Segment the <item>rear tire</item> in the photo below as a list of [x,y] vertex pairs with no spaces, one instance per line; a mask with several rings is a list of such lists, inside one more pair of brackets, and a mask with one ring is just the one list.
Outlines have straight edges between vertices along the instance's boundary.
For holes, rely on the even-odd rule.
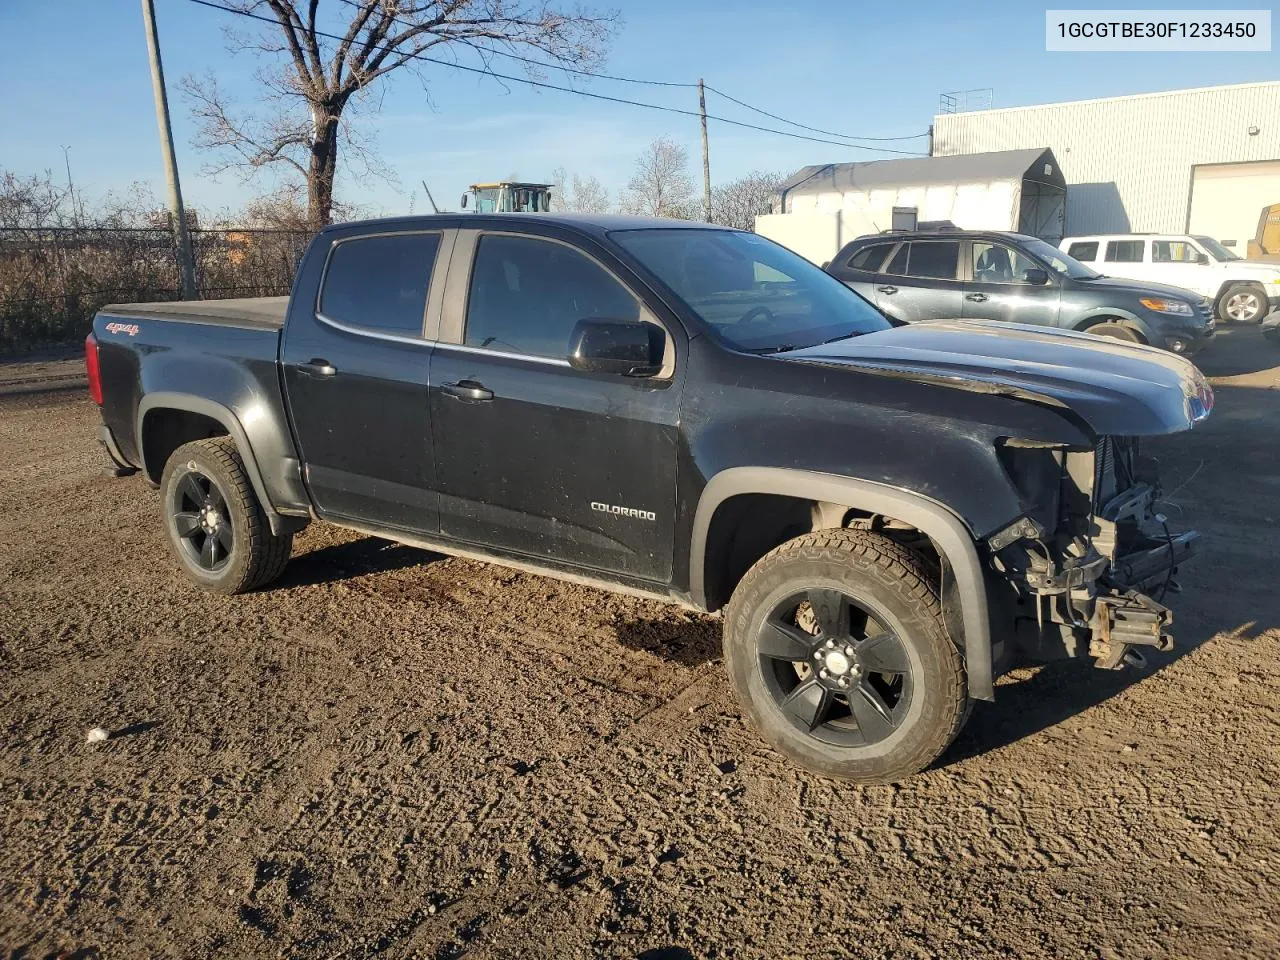
[[1127,342],[1141,344],[1145,342],[1140,334],[1121,323],[1113,321],[1104,321],[1085,328],[1085,332],[1098,336],[1109,337]]
[[1237,283],[1228,288],[1219,301],[1217,311],[1221,320],[1239,323],[1258,323],[1264,318],[1267,308],[1267,299],[1264,292],[1255,285],[1248,283]]
[[966,674],[960,652],[947,636],[938,595],[918,557],[888,537],[864,531],[833,528],[787,541],[756,563],[737,586],[728,607],[723,641],[729,677],[743,710],[762,736],[789,759],[817,774],[862,782],[891,782],[910,776],[931,764],[956,737],[968,713]]
[[179,447],[165,464],[160,483],[162,521],[169,547],[188,578],[208,591],[224,594],[238,594],[263,586],[278,577],[291,557],[292,533],[274,536],[234,442],[227,436],[195,441]]

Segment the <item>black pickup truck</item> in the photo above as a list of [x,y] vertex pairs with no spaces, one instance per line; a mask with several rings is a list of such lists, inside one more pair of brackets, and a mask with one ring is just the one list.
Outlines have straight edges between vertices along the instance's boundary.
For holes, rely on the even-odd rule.
[[140,471],[160,490],[162,529],[179,566],[200,587],[229,594],[265,586],[283,570],[296,532],[315,519],[405,543],[725,613],[724,650],[731,683],[751,721],[784,755],[823,775],[890,781],[924,768],[949,745],[975,699],[993,700],[993,679],[1018,658],[1088,658],[1113,669],[1142,658],[1136,647],[1168,648],[1170,612],[1159,602],[1196,536],[1170,531],[1155,508],[1159,490],[1154,461],[1140,452],[1138,438],[1184,431],[1209,414],[1213,393],[1192,363],[1149,347],[1007,324],[947,322],[898,328],[835,278],[753,233],[657,219],[532,215],[400,218],[326,227],[310,245],[288,299],[107,306],[86,344],[91,390],[102,411],[101,438],[119,475]]

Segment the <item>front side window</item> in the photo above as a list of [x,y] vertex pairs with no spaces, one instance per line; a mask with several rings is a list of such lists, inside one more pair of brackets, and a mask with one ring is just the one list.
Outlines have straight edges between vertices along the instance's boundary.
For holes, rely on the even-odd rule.
[[1200,253],[1193,245],[1185,241],[1161,240],[1152,240],[1152,262],[1161,263],[1195,263]]
[[1079,261],[1092,262],[1096,260],[1099,246],[1098,241],[1088,241],[1084,242],[1075,242],[1071,244],[1068,249],[1068,255]]
[[1107,262],[1120,263],[1143,263],[1145,241],[1139,240],[1126,240],[1124,241],[1108,241],[1105,258]]
[[479,240],[469,290],[464,343],[469,346],[539,357],[562,359],[568,355],[571,333],[579,321],[589,318],[639,322],[639,302],[618,280],[589,258],[565,244],[528,237],[488,234]]
[[984,241],[973,241],[972,246],[973,274],[974,281],[980,283],[1027,283],[1026,275],[1029,270],[1040,270],[1039,265],[1019,252],[1006,246]]
[[614,231],[609,236],[681,300],[684,306],[733,349],[762,353],[780,352],[889,328],[890,324],[878,311],[847,286],[792,251],[752,233],[710,228],[660,228]]
[[337,243],[330,254],[322,287],[319,312],[328,319],[374,331],[410,336],[422,336],[426,299],[440,238],[438,233],[409,234],[404,233],[351,239]]
[[907,275],[914,278],[956,280],[960,246],[958,241],[913,241],[910,245],[910,250],[907,267]]

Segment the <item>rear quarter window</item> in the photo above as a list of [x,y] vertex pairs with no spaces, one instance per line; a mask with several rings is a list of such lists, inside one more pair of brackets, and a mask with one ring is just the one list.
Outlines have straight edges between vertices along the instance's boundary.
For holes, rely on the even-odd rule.
[[895,243],[881,243],[869,245],[855,252],[849,259],[846,265],[852,269],[867,272],[879,272]]
[[319,311],[325,318],[351,326],[404,336],[422,336],[426,299],[440,238],[438,233],[405,234],[354,238],[337,243],[330,254],[321,291]]

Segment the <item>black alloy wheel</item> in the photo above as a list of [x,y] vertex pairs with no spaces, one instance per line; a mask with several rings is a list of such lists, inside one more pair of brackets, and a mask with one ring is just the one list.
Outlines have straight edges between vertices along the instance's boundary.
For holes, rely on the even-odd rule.
[[235,539],[231,517],[225,496],[213,479],[200,471],[196,462],[187,462],[185,472],[172,489],[171,513],[180,539],[181,547],[193,564],[208,572],[219,572],[228,562],[234,549]]
[[781,712],[799,730],[831,746],[863,746],[880,742],[899,727],[909,708],[913,690],[910,659],[900,637],[887,626],[888,618],[851,594],[836,589],[813,589],[783,599],[764,620],[759,631],[758,648],[765,684]]

